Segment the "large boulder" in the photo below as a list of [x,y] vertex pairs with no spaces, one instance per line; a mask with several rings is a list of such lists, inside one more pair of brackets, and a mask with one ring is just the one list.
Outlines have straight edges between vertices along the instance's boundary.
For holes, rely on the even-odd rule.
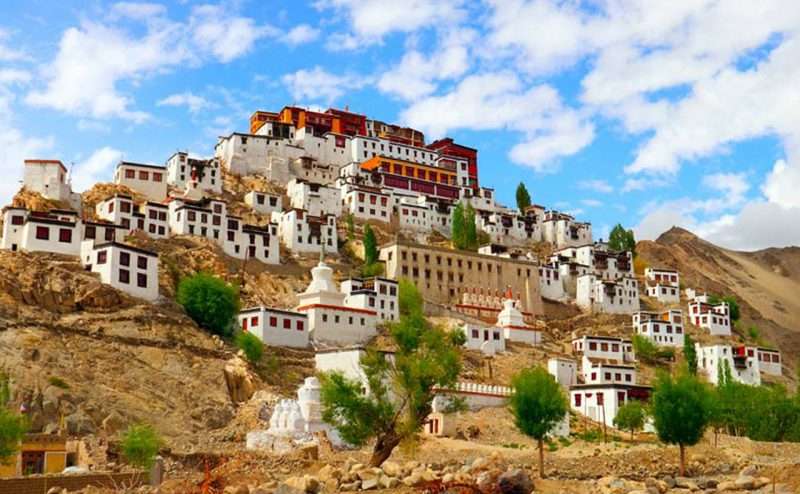
[[249,370],[246,362],[241,358],[237,356],[227,361],[223,370],[225,380],[231,401],[236,404],[248,401],[254,393],[256,388],[255,378]]
[[529,476],[521,469],[516,469],[507,471],[499,476],[497,486],[500,493],[505,494],[528,494],[533,491],[534,487],[533,483]]

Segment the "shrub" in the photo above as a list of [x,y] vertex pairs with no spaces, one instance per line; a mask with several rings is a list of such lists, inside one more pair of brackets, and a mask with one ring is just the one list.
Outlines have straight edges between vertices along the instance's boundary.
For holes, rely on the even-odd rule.
[[619,408],[613,422],[618,429],[623,430],[630,431],[632,440],[634,437],[634,432],[641,429],[644,425],[646,416],[645,409],[639,401],[633,400],[627,402]]
[[398,285],[399,292],[398,299],[400,315],[422,315],[424,308],[424,301],[415,284],[410,280],[406,278],[401,278]]
[[13,413],[5,408],[5,403],[0,408],[0,464],[4,465],[8,465],[12,463],[24,436],[28,429],[27,421],[23,416]]
[[371,265],[377,263],[379,254],[377,246],[377,240],[373,230],[369,224],[364,226],[363,234],[364,256],[365,265]]
[[68,383],[63,380],[62,378],[55,376],[50,376],[48,379],[49,384],[62,389],[69,389],[69,387]]
[[129,464],[145,469],[151,468],[155,460],[156,455],[163,444],[162,440],[158,434],[151,426],[144,424],[139,424],[135,425],[131,425],[123,435],[120,446],[122,454]]
[[236,336],[236,340],[235,340],[237,347],[243,350],[247,359],[251,362],[255,363],[260,361],[263,355],[264,346],[262,341],[256,336],[251,333],[245,332],[239,332]]
[[512,394],[509,400],[509,405],[515,420],[516,427],[523,433],[537,440],[539,452],[539,471],[540,477],[544,478],[544,439],[548,434],[564,417],[568,410],[567,401],[560,386],[547,371],[541,368],[521,370],[512,380]]
[[380,276],[384,270],[384,266],[381,262],[377,262],[372,264],[365,264],[361,269],[361,276],[366,277]]
[[207,273],[198,273],[182,280],[179,285],[177,295],[177,300],[185,309],[190,317],[201,327],[221,336],[229,336],[232,332],[234,325],[234,318],[239,310],[239,296],[238,289],[226,283],[222,280]]

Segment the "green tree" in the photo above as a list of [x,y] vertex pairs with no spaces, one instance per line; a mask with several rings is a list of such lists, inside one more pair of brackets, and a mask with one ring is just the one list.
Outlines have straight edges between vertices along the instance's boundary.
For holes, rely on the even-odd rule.
[[516,190],[516,200],[518,209],[522,214],[531,204],[531,198],[529,193],[524,183],[520,182]]
[[633,230],[625,230],[621,224],[617,224],[610,232],[608,243],[610,249],[616,251],[630,251],[635,253],[636,243]]
[[680,451],[680,472],[682,476],[686,474],[685,461],[685,447],[696,444],[702,437],[711,417],[710,393],[705,385],[687,373],[683,373],[674,378],[668,374],[662,373],[657,379],[654,387],[652,399],[652,411],[654,419],[654,424],[660,440],[669,444],[678,444]]
[[235,342],[238,348],[242,350],[249,361],[255,363],[260,361],[263,355],[264,346],[262,341],[258,337],[251,333],[247,332],[239,332],[236,336]]
[[398,285],[398,300],[400,316],[423,316],[424,310],[424,300],[416,286],[412,281],[406,278],[400,278]]
[[688,371],[691,375],[696,375],[698,363],[696,350],[694,341],[689,334],[685,334],[684,341],[684,345],[683,349]]
[[129,426],[122,438],[120,446],[123,456],[130,464],[140,468],[147,469],[151,468],[155,460],[156,455],[164,443],[158,434],[150,425],[144,424],[137,424]]
[[726,296],[710,295],[708,298],[710,304],[715,305],[724,302],[728,304],[729,308],[730,319],[734,323],[740,319],[741,314],[740,307],[736,298],[730,295]]
[[465,213],[463,203],[458,202],[453,206],[451,224],[451,241],[454,248],[459,249],[464,249],[466,245]]
[[476,213],[471,204],[468,204],[465,210],[464,217],[465,227],[464,225],[465,233],[465,248],[469,250],[477,250],[478,246],[478,236],[476,220]]
[[177,300],[184,308],[192,319],[201,327],[219,335],[226,336],[230,335],[235,324],[234,319],[240,308],[239,295],[237,288],[210,274],[201,272],[183,279],[178,286],[177,295]]
[[27,418],[9,411],[4,404],[0,408],[0,464],[7,465],[13,463],[13,457],[17,454],[22,440],[28,429]]
[[621,430],[626,430],[630,432],[632,441],[634,437],[634,432],[643,428],[646,417],[646,410],[638,400],[630,400],[619,408],[613,422],[616,427]]
[[521,432],[537,440],[539,456],[539,475],[544,479],[544,438],[564,417],[568,409],[567,401],[560,386],[546,370],[539,367],[531,369],[525,369],[521,371],[512,378],[512,394],[509,400],[509,406],[514,417],[516,425]]
[[347,378],[339,371],[321,374],[321,396],[323,420],[337,428],[343,439],[352,445],[361,446],[375,439],[369,465],[376,467],[381,465],[398,445],[415,439],[431,412],[436,387],[450,387],[455,384],[461,368],[460,355],[455,339],[451,334],[427,322],[416,302],[420,294],[403,294],[403,290],[416,290],[412,283],[400,283],[401,310],[403,314],[398,322],[390,327],[396,350],[391,358],[376,350],[368,350],[361,360],[360,365],[367,383]]
[[651,364],[658,364],[662,361],[671,361],[674,357],[674,351],[672,348],[658,345],[645,336],[639,334],[635,334],[632,339],[635,355],[641,360]]
[[379,254],[378,250],[376,237],[373,230],[369,224],[365,224],[363,232],[364,255],[365,265],[369,266],[377,263]]
[[346,222],[347,236],[348,240],[354,240],[355,236],[354,216],[351,212],[346,215]]

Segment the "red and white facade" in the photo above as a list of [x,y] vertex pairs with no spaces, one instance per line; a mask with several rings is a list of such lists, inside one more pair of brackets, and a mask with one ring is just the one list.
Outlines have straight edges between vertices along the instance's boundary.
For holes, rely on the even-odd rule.
[[680,302],[680,283],[679,274],[676,270],[649,268],[645,268],[646,292],[649,297],[656,298],[659,302],[667,304],[674,304]]
[[576,302],[578,306],[585,310],[593,312],[615,314],[632,314],[640,309],[638,282],[634,277],[623,277],[613,281],[600,279],[595,274],[585,274],[577,277],[576,290]]
[[525,343],[532,345],[540,345],[542,339],[541,332],[526,323],[523,314],[518,308],[518,302],[509,291],[503,301],[503,307],[497,318],[497,327],[503,329],[505,337],[509,341]]
[[261,306],[242,310],[238,316],[240,331],[253,334],[268,346],[290,347],[297,348],[306,348],[309,343],[309,335],[308,318],[306,314],[290,311],[269,308]]
[[606,383],[590,384],[577,384],[570,388],[570,403],[572,410],[597,422],[604,423],[609,427],[614,427],[614,419],[621,406],[631,400],[648,401],[652,392],[652,387],[641,385],[617,383]]
[[632,316],[633,329],[636,333],[649,339],[658,345],[666,346],[679,347],[683,346],[685,337],[682,313],[680,309],[672,309],[661,312],[655,312],[643,311],[635,312]]
[[399,286],[397,281],[381,277],[372,277],[370,278],[351,278],[342,282],[340,286],[341,290],[345,295],[344,305],[352,307],[376,311],[378,322],[391,322],[399,320],[399,303],[398,298]]
[[392,196],[378,188],[363,186],[347,186],[343,199],[345,211],[351,214],[356,218],[367,221],[376,221],[385,223],[389,223],[392,218]]
[[628,362],[634,362],[635,358],[632,341],[620,338],[605,336],[594,336],[588,335],[572,340],[572,347],[573,354],[582,356],[584,367],[593,360],[598,360],[621,363]]
[[696,296],[688,305],[688,313],[689,319],[694,325],[708,330],[711,335],[722,336],[731,336],[731,322],[729,305],[724,301],[714,305],[710,303],[707,295]]
[[81,260],[86,269],[99,274],[102,282],[110,285],[135,297],[154,302],[159,297],[158,255],[154,252],[113,241],[97,243],[90,239],[81,243]]
[[327,253],[336,253],[338,249],[338,236],[336,224],[336,219],[335,215],[314,216],[301,209],[292,209],[279,214],[273,214],[273,219],[278,219],[278,231],[280,239],[289,250],[296,253],[319,253],[323,250]]
[[185,192],[193,190],[218,194],[222,193],[223,180],[218,157],[202,158],[184,152],[176,152],[166,161],[167,183]]
[[77,257],[80,253],[80,243],[83,238],[84,225],[76,213],[72,211],[54,210],[48,213],[33,212],[23,208],[8,207],[4,209],[2,248],[14,251],[41,252],[49,252]]
[[274,194],[270,194],[258,191],[249,191],[244,197],[245,203],[252,208],[254,212],[261,214],[270,214],[274,212],[280,213],[282,210],[282,205],[281,196]]
[[312,216],[318,216],[332,215],[336,217],[340,216],[342,212],[342,205],[341,192],[338,188],[294,178],[287,183],[287,193],[292,208],[301,210],[305,210]]
[[730,369],[730,376],[734,381],[744,384],[756,386],[761,384],[760,367],[755,348],[749,348],[745,346],[733,346],[729,344],[715,344],[703,345],[695,343],[697,353],[698,367],[707,377],[709,382],[718,385],[721,381],[726,369]]

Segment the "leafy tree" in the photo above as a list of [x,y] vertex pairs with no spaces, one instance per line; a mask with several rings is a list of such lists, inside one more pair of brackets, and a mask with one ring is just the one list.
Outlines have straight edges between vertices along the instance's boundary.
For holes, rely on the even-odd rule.
[[[359,447],[375,438],[370,464],[375,467],[380,466],[401,442],[414,440],[430,414],[436,387],[454,386],[461,368],[460,355],[455,339],[451,334],[428,323],[422,313],[419,294],[412,283],[400,281],[401,319],[390,328],[396,350],[391,359],[381,352],[370,350],[362,357],[360,365],[367,383],[347,378],[339,372],[326,373],[321,376],[321,398],[324,420],[337,428],[344,440]],[[409,289],[417,293],[403,293]],[[367,391],[362,390],[365,383]]]
[[619,408],[614,419],[614,424],[618,429],[630,431],[632,441],[633,440],[635,431],[642,429],[644,425],[646,417],[646,411],[642,404],[637,400],[630,400]]
[[474,209],[469,203],[466,208],[464,216],[465,226],[465,248],[471,250],[477,250],[478,246],[478,235],[476,221],[476,214]]
[[164,443],[156,431],[150,425],[144,424],[130,425],[123,436],[120,447],[124,458],[131,464],[137,467],[145,469],[151,468],[155,460],[156,455]]
[[539,455],[539,475],[544,479],[544,438],[564,417],[568,409],[567,401],[560,386],[546,370],[539,367],[532,369],[524,369],[512,378],[512,394],[509,400],[509,405],[515,419],[515,423],[521,432],[537,440]]
[[373,230],[369,224],[364,226],[363,235],[364,253],[365,265],[374,265],[378,260],[378,256],[379,256],[376,237]]
[[178,286],[177,295],[177,300],[185,309],[190,317],[201,327],[219,335],[226,336],[231,335],[234,325],[234,317],[238,313],[240,306],[238,289],[226,283],[222,280],[210,274],[201,272],[183,279]]
[[664,373],[657,378],[654,388],[652,399],[652,410],[655,426],[660,440],[669,444],[678,444],[680,451],[680,474],[685,476],[685,447],[696,444],[702,437],[711,417],[710,394],[705,385],[689,374],[682,374],[674,378],[668,374]]
[[13,463],[14,457],[17,453],[22,440],[28,429],[27,418],[9,411],[4,404],[0,408],[0,464],[7,465]]
[[687,367],[688,372],[692,375],[696,375],[698,363],[697,358],[697,354],[694,341],[689,334],[685,334],[684,343],[684,356],[686,361]]
[[0,370],[0,407],[5,407],[11,399],[10,381],[10,377],[4,370]]
[[524,183],[520,182],[516,190],[516,198],[517,206],[520,212],[524,212],[531,204],[531,198],[529,193]]
[[730,295],[726,296],[710,295],[708,298],[710,304],[714,305],[718,304],[722,302],[726,302],[729,306],[730,318],[733,323],[739,320],[741,315],[740,307],[736,298]]
[[400,316],[423,316],[424,310],[424,300],[416,286],[412,281],[406,278],[401,278],[398,284],[398,300]]
[[452,210],[451,231],[451,241],[453,246],[457,249],[464,249],[466,245],[465,213],[463,203],[457,202]]
[[239,332],[236,336],[235,342],[238,348],[242,350],[249,361],[254,363],[260,361],[263,355],[264,346],[262,341],[258,337],[251,333],[247,332]]
[[635,334],[632,339],[634,351],[638,358],[644,361],[652,364],[656,364],[663,360],[672,360],[674,357],[674,351],[672,348],[660,346],[645,336],[637,334]]
[[621,224],[617,224],[610,232],[608,244],[611,250],[620,251],[630,251],[635,253],[636,243],[633,230],[625,230]]

